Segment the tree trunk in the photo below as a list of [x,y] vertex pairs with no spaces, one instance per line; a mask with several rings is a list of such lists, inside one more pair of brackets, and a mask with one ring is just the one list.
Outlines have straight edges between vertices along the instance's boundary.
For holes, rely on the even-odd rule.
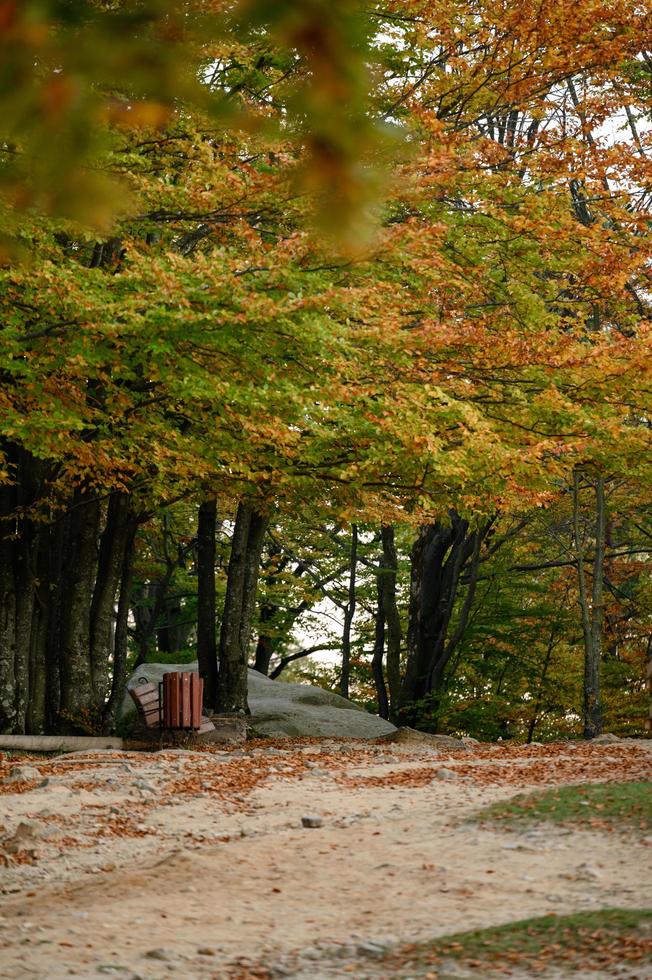
[[17,734],[25,734],[30,700],[30,665],[32,650],[32,632],[36,583],[36,567],[40,535],[39,526],[30,510],[38,496],[45,465],[20,447],[4,444],[5,457],[14,480],[0,489],[0,730]]
[[63,602],[61,629],[61,710],[65,725],[77,725],[82,713],[97,701],[92,682],[92,671],[90,651],[90,607],[97,566],[100,509],[98,500],[77,494],[75,499],[70,517],[70,538],[64,571]]
[[35,572],[35,548],[37,536],[29,522],[21,521],[18,538],[14,544],[15,558],[16,599],[15,662],[14,666],[15,686],[15,712],[14,733],[23,735],[26,730],[27,712],[30,699],[30,657],[36,581]]
[[599,473],[592,483],[596,498],[595,525],[595,547],[591,596],[589,601],[584,563],[585,559],[583,539],[580,527],[580,508],[581,470],[575,470],[573,477],[573,521],[578,583],[578,597],[581,613],[584,643],[584,676],[583,691],[584,737],[589,740],[602,732],[602,712],[600,682],[602,631],[604,614],[603,599],[603,583],[606,525],[605,478]]
[[[274,630],[273,626],[279,614],[279,606],[269,599],[261,604],[259,614],[259,629],[254,661],[254,669],[268,677],[271,659],[274,653]],[[268,546],[268,567],[271,566],[271,574],[265,574],[264,581],[268,596],[269,591],[273,590],[278,580],[278,571],[277,558],[282,550],[276,545],[271,542]]]
[[109,679],[109,661],[114,642],[115,601],[122,577],[126,540],[130,524],[128,495],[122,493],[111,494],[108,505],[105,525],[100,541],[99,558],[90,611],[90,651],[93,689],[98,703],[102,703],[106,696]]
[[168,654],[178,653],[187,647],[190,631],[193,624],[186,620],[180,597],[172,595],[166,599],[161,610],[164,623],[158,625],[156,629],[157,646],[159,651]]
[[126,667],[128,651],[128,620],[133,584],[133,572],[135,552],[135,540],[138,523],[137,517],[131,512],[126,519],[126,524],[114,638],[113,661],[113,673],[110,694],[104,709],[103,725],[105,733],[110,733],[114,730],[118,712],[126,691],[127,677]]
[[533,739],[536,726],[539,720],[539,713],[543,698],[543,693],[545,681],[551,660],[553,651],[555,646],[554,642],[556,631],[554,625],[551,630],[543,666],[539,681],[538,690],[532,714],[528,728],[526,743],[530,744]]
[[208,711],[215,711],[218,681],[217,664],[216,616],[216,595],[215,576],[217,503],[215,498],[204,501],[199,507],[198,520],[197,555],[198,592],[197,623],[197,652],[200,675],[204,682],[204,704]]
[[13,480],[0,489],[0,729],[17,733],[42,733],[99,721],[110,662],[115,595],[124,554],[126,494],[115,495],[108,504],[105,531],[99,536],[102,509],[99,500],[78,489],[67,509],[63,498],[48,520],[43,491],[44,481],[56,475],[41,461],[19,447],[3,446]]
[[[254,669],[268,677],[270,667],[271,659],[274,653],[274,643],[272,637],[268,633],[261,631],[258,636],[255,653],[254,665]],[[269,622],[272,617],[269,613],[272,607],[266,605],[261,608],[261,623],[264,631],[264,626]]]
[[[269,542],[267,550],[268,554],[268,567],[272,571],[264,576],[266,595],[265,601],[261,603],[259,616],[258,639],[254,661],[254,669],[260,674],[269,675],[269,666],[274,655],[274,649],[278,635],[276,631],[280,625],[279,621],[280,607],[268,596],[273,595],[274,587],[278,581],[279,568],[283,568],[286,562],[281,562],[279,567],[278,558],[281,553],[281,548],[273,542]],[[294,572],[295,577],[300,577],[303,573],[303,567],[300,562]]]
[[162,651],[167,651],[170,646],[165,628],[160,626],[161,620],[170,615],[169,610],[168,590],[177,565],[169,563],[163,578],[143,583],[136,589],[132,590],[132,613],[136,626],[134,634],[138,649],[136,667],[148,661],[150,654],[154,655],[157,648]]
[[217,707],[219,712],[247,712],[247,674],[249,643],[256,598],[257,583],[264,540],[268,519],[253,509],[251,505],[241,502],[238,507],[232,541],[227,580],[227,587],[220,635]]
[[30,684],[33,679],[30,674],[30,661],[32,657],[32,633],[37,582],[37,566],[41,525],[30,511],[39,497],[45,468],[43,463],[21,448],[18,452],[18,471],[17,502],[20,512],[17,522],[17,535],[15,543],[15,563],[14,570],[16,585],[16,651],[15,668],[16,690],[16,717],[15,732],[22,733],[26,732],[27,716],[31,699]]
[[385,642],[385,618],[382,576],[383,560],[381,556],[377,578],[377,602],[375,616],[374,645],[371,666],[378,704],[378,712],[380,717],[385,719],[389,718],[389,702],[383,669],[383,661]]
[[356,607],[356,586],[358,531],[356,524],[351,524],[351,543],[349,573],[349,581],[347,603],[344,612],[344,619],[342,639],[342,666],[340,682],[340,693],[342,697],[349,699],[350,677],[351,643],[351,629]]
[[158,598],[158,582],[149,581],[140,583],[132,589],[132,607],[131,612],[135,626],[133,633],[138,651],[135,667],[138,667],[148,661],[150,654],[154,652],[155,646],[155,628]]
[[411,586],[408,637],[408,658],[400,695],[400,708],[404,713],[410,703],[423,699],[431,691],[430,682],[434,667],[442,657],[446,631],[448,627],[464,561],[468,523],[452,511],[450,527],[438,523],[422,527],[411,552]]
[[[419,711],[418,703],[437,692],[442,683],[445,669],[466,628],[475,592],[480,555],[480,546],[492,522],[469,534],[469,522],[451,510],[451,525],[435,524],[422,526],[412,549],[411,564],[410,614],[408,632],[408,656],[405,674],[401,686],[397,712],[404,724],[415,724]],[[470,563],[469,584],[457,627],[449,640],[447,638],[462,573]]]
[[70,514],[64,514],[47,531],[47,539],[44,543],[39,564],[39,583],[37,593],[37,601],[45,616],[46,698],[46,731],[51,732],[56,731],[59,725],[60,718],[62,681],[61,676],[62,661],[61,644],[65,556],[70,524]]
[[591,620],[591,656],[585,665],[584,688],[585,723],[585,738],[592,738],[601,733],[603,725],[600,681],[604,611],[603,595],[606,527],[606,510],[605,481],[602,474],[598,474],[595,481],[596,511],[596,539],[593,572]]
[[649,635],[647,643],[647,681],[648,703],[648,709],[647,730],[652,732],[652,635]]
[[[30,734],[45,734],[47,726],[47,642],[48,636],[49,604],[44,599],[40,581],[38,581],[33,608],[33,615],[30,634],[29,673],[30,686],[25,731]],[[43,549],[42,546],[39,550],[39,568]],[[45,579],[46,593],[49,591],[47,579]],[[41,577],[37,569],[37,578]]]
[[396,594],[397,564],[394,530],[392,525],[383,525],[381,529],[381,537],[383,550],[382,565],[379,582],[382,588],[383,599],[382,603],[386,629],[386,670],[390,704],[389,717],[393,718],[397,710],[400,691],[400,659],[402,634]]
[[10,535],[15,531],[11,516],[15,508],[15,498],[12,486],[2,486],[0,490],[0,734],[13,734],[16,717],[15,695],[16,691],[15,664],[16,636],[16,597],[13,555],[13,545]]
[[470,613],[475,597],[480,559],[480,549],[483,537],[482,532],[475,530],[468,539],[467,544],[472,544],[472,553],[465,566],[468,571],[468,578],[465,598],[460,611],[457,626],[448,640],[444,634],[443,654],[433,666],[430,678],[430,690],[438,690],[442,682],[445,668],[448,664],[453,653],[463,637],[467,627]]

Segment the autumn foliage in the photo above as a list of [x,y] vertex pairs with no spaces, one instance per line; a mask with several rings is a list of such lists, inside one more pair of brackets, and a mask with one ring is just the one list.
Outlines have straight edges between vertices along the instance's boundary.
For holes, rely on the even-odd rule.
[[[304,553],[324,559],[315,537],[359,525],[371,541],[380,527],[396,527],[399,543],[396,590],[397,680],[386,711],[413,724],[450,724],[460,709],[493,698],[498,659],[510,692],[490,733],[510,724],[526,737],[532,716],[514,708],[524,695],[545,714],[547,667],[553,655],[593,666],[554,714],[563,729],[599,707],[598,668],[606,652],[628,675],[624,714],[635,704],[633,727],[644,727],[643,668],[650,635],[647,575],[650,493],[650,44],[648,11],[631,1],[570,3],[422,2],[385,4],[220,2],[113,4],[12,3],[0,1],[0,211],[3,223],[0,350],[0,731],[40,731],[74,723],[91,709],[103,727],[113,728],[136,635],[152,612],[148,643],[170,610],[151,587],[157,562],[167,590],[197,558],[196,505],[210,500],[233,548],[211,567],[207,614],[221,635],[206,655],[221,662],[221,709],[246,707],[245,668],[266,602],[256,602],[260,563],[286,549],[299,578]],[[382,611],[358,611],[358,643],[367,642],[375,615],[381,663],[372,697],[381,702],[389,595]],[[524,668],[501,616],[511,608],[537,651],[532,670]],[[584,608],[594,625],[582,634],[575,573],[586,567],[591,578]],[[292,647],[275,601],[276,656]],[[526,597],[514,589],[512,567],[530,566]],[[179,590],[191,621],[197,575]],[[596,480],[604,490],[602,517],[592,509]],[[302,611],[324,598],[319,586]],[[279,587],[270,568],[263,589]],[[433,611],[420,601],[430,588]]]

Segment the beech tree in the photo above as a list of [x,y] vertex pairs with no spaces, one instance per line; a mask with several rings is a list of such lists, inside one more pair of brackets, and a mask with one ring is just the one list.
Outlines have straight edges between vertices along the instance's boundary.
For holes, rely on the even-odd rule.
[[[184,638],[197,649],[209,709],[247,711],[246,668],[251,657],[266,672],[288,660],[292,614],[346,575],[340,690],[349,695],[365,588],[375,591],[374,674],[380,711],[415,724],[425,698],[441,714],[478,608],[480,581],[503,539],[502,523],[551,505],[572,473],[627,474],[642,502],[649,477],[649,138],[640,118],[649,112],[647,22],[636,4],[556,1],[534,15],[528,3],[385,4],[234,3],[80,5],[65,15],[54,2],[7,7],[0,89],[0,177],[3,239],[0,423],[0,729],[112,728],[125,684],[130,631],[144,656],[175,652],[183,617],[171,584],[191,564],[196,607]],[[587,736],[599,729],[597,679],[604,635],[602,529],[588,586],[579,500],[574,552],[587,666]],[[297,521],[332,543],[323,571],[298,603],[266,602],[278,584],[273,549],[290,554],[277,531]],[[184,508],[180,547],[147,573],[154,530],[177,504]],[[396,535],[412,539],[410,601],[400,609]],[[302,548],[285,584],[297,587],[309,548]],[[364,554],[366,527],[381,546],[371,558]],[[255,621],[260,578],[264,597]]]

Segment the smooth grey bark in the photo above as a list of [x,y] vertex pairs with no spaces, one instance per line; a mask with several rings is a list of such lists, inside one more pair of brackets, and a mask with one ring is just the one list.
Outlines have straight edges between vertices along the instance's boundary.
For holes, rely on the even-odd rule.
[[265,676],[269,675],[271,660],[274,654],[274,643],[273,638],[268,631],[274,608],[267,604],[265,604],[260,611],[261,630],[258,635],[254,659],[254,669]]
[[114,643],[114,623],[116,598],[122,579],[126,540],[130,526],[129,499],[125,493],[115,493],[109,498],[104,528],[101,535],[98,562],[90,609],[90,652],[93,690],[98,703],[103,702],[109,685],[110,658]]
[[21,536],[15,543],[16,609],[16,636],[14,671],[15,679],[15,712],[14,733],[25,734],[28,708],[30,697],[30,657],[35,588],[36,581],[34,564],[35,560],[34,548],[36,543],[33,529],[23,525]]
[[[33,608],[33,613],[30,634],[29,669],[29,697],[26,716],[26,731],[30,734],[45,734],[47,724],[46,707],[48,618],[49,608],[39,596],[39,590],[37,586]],[[39,558],[43,549],[39,550]]]
[[156,634],[155,625],[158,607],[163,608],[163,601],[159,601],[158,582],[149,581],[140,583],[132,589],[132,614],[135,626],[133,635],[138,651],[135,667],[139,667],[147,661],[150,654],[154,651]]
[[169,533],[165,516],[162,523],[163,548],[161,557],[164,563],[164,570],[159,578],[138,583],[132,591],[133,599],[131,610],[135,625],[132,634],[138,649],[136,667],[146,662],[151,654],[154,654],[157,644],[160,651],[173,652],[182,649],[186,644],[192,624],[183,621],[183,612],[179,599],[170,595],[170,589],[175,573],[180,567],[184,567],[187,556],[195,549],[196,540],[183,547],[171,548],[169,544]]
[[253,508],[251,504],[240,502],[237,511],[231,547],[227,578],[227,587],[220,633],[217,708],[219,712],[248,712],[247,695],[247,673],[249,646],[261,557],[268,519]]
[[62,670],[61,634],[65,580],[64,572],[71,516],[67,513],[48,528],[39,559],[39,582],[37,592],[37,602],[44,617],[46,637],[45,644],[46,668],[46,731],[53,732],[59,726],[61,702]]
[[215,710],[216,704],[218,676],[217,667],[216,608],[216,593],[215,578],[217,503],[215,497],[202,502],[199,507],[198,516],[197,551],[198,598],[197,617],[197,655],[200,675],[204,682],[204,706],[211,711]]
[[[259,621],[258,636],[254,658],[254,669],[266,676],[269,674],[271,660],[274,653],[274,627],[281,611],[279,606],[270,600],[261,603],[259,613]],[[268,568],[271,567],[271,573],[265,572],[263,580],[268,591],[273,589],[278,580],[279,565],[277,559],[281,552],[281,548],[272,541],[268,546]],[[287,563],[287,558],[279,564],[281,568]]]
[[382,568],[382,556],[379,562],[379,568],[376,582],[377,599],[374,620],[374,644],[371,665],[378,706],[378,713],[381,718],[389,719],[389,701],[383,668],[383,660],[385,649],[385,618],[383,588],[381,580]]
[[[404,724],[415,724],[419,711],[418,703],[441,688],[446,668],[454,651],[463,637],[474,598],[480,561],[480,547],[493,522],[488,522],[477,530],[470,531],[469,522],[451,510],[449,525],[439,522],[421,527],[411,553],[411,573],[407,663],[399,694],[397,714]],[[451,636],[448,635],[463,571],[467,576],[467,591],[457,624]]]
[[0,487],[0,734],[13,734],[16,717],[15,692],[16,688],[15,669],[16,629],[16,597],[13,564],[13,550],[10,535],[13,531],[11,516],[14,509],[14,496],[12,486]]
[[33,513],[32,509],[41,492],[41,485],[46,465],[21,448],[17,452],[17,475],[16,498],[18,509],[14,547],[14,572],[16,584],[16,649],[15,653],[16,705],[15,732],[25,733],[30,702],[30,663],[32,659],[32,631],[37,581],[37,566],[41,528]]
[[398,568],[394,529],[392,525],[384,525],[380,528],[383,553],[380,577],[383,599],[383,611],[386,629],[386,672],[390,703],[389,714],[390,719],[396,714],[400,693],[401,671],[400,661],[402,638],[402,632],[396,592],[396,585]]
[[411,553],[410,611],[408,633],[408,657],[400,695],[400,710],[405,711],[410,703],[423,699],[431,690],[431,680],[434,667],[444,655],[444,642],[458,588],[461,571],[471,551],[467,537],[468,521],[461,519],[453,510],[450,526],[439,522],[421,527]]
[[165,653],[172,654],[180,652],[187,647],[191,630],[194,623],[188,619],[179,597],[175,595],[167,595],[162,608],[162,616],[163,622],[158,624],[156,628],[156,638],[158,650]]
[[[380,717],[393,718],[396,712],[400,690],[400,675],[401,627],[396,594],[397,560],[393,526],[384,524],[381,528],[382,553],[379,559],[377,577],[377,604],[375,616],[374,645],[372,660],[372,672],[378,700]],[[383,659],[385,655],[385,669],[383,669]]]
[[584,685],[585,737],[590,738],[601,733],[603,721],[602,714],[601,684],[600,680],[604,615],[604,571],[606,540],[606,507],[605,482],[603,474],[597,474],[594,485],[596,501],[596,536],[592,590],[591,631],[591,655],[585,665]]
[[111,733],[114,729],[118,710],[124,697],[127,681],[128,629],[128,619],[132,593],[135,550],[135,540],[138,524],[138,518],[132,512],[127,515],[121,569],[120,583],[114,636],[113,665],[110,693],[104,709],[103,721],[105,733]]
[[539,681],[538,689],[531,718],[528,727],[526,743],[530,744],[533,739],[536,727],[540,719],[539,714],[543,698],[543,689],[555,645],[554,641],[557,629],[553,626],[550,633],[543,665]]
[[[443,636],[444,643],[443,654],[433,666],[430,679],[430,685],[432,690],[438,689],[442,681],[444,671],[458,645],[462,639],[466,630],[471,609],[474,601],[477,584],[482,536],[481,531],[474,531],[469,540],[474,546],[467,566],[468,572],[468,578],[466,592],[455,629],[449,639]],[[460,567],[458,574],[462,571]],[[451,608],[449,616],[450,621]]]
[[652,732],[652,635],[648,636],[647,649],[647,680],[648,704],[648,714],[647,727],[648,731]]
[[54,731],[97,720],[103,705],[113,650],[114,605],[122,573],[128,506],[126,494],[115,495],[108,505],[105,525],[101,536],[102,506],[98,498],[80,489],[66,507],[45,509],[47,483],[56,478],[56,471],[20,447],[2,445],[12,478],[0,490],[0,724],[5,731],[17,734]]
[[605,479],[601,473],[597,473],[588,481],[595,494],[595,541],[591,593],[590,601],[584,564],[585,560],[584,544],[580,524],[580,493],[583,473],[577,468],[573,475],[573,525],[578,585],[578,599],[581,615],[584,645],[584,669],[583,692],[584,737],[590,740],[602,732],[602,710],[600,681],[604,611],[603,599],[606,521]]
[[342,638],[342,664],[340,682],[340,693],[342,697],[349,699],[351,648],[351,630],[356,608],[356,589],[358,534],[357,524],[351,524],[351,537],[349,571],[349,579],[346,605],[344,609],[344,618]]
[[77,493],[70,517],[70,538],[64,571],[64,583],[62,591],[61,644],[61,709],[63,726],[75,725],[80,712],[97,702],[92,681],[92,669],[90,649],[90,602],[97,568],[100,509],[98,500]]
[[36,585],[36,566],[40,535],[39,526],[30,512],[38,493],[45,465],[21,448],[4,443],[2,448],[12,477],[0,490],[0,730],[16,734],[25,734],[30,700],[30,666],[32,650],[32,626]]

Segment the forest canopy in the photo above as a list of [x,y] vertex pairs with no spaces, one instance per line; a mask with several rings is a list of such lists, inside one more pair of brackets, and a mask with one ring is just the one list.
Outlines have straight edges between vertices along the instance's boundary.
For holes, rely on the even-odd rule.
[[198,662],[208,711],[247,712],[247,665],[269,675],[311,677],[400,724],[489,738],[545,739],[573,733],[641,733],[648,718],[647,672],[652,658],[651,336],[652,40],[649,5],[623,0],[348,3],[343,0],[132,2],[0,1],[0,732],[114,731],[129,671],[144,661]]

